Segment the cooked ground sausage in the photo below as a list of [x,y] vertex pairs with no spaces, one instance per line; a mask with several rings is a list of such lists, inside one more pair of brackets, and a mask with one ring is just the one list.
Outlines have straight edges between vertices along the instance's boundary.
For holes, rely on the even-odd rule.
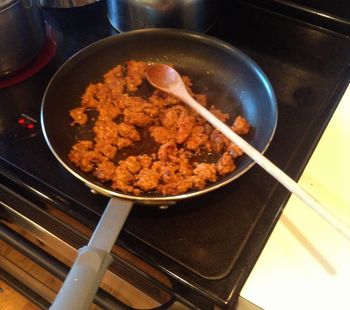
[[[149,64],[139,61],[131,60],[124,64],[119,64],[103,75],[103,82],[89,84],[82,95],[80,105],[68,111],[73,121],[71,126],[85,126],[89,123],[93,123],[92,131],[95,137],[90,141],[85,139],[77,142],[72,146],[69,155],[69,159],[84,172],[90,172],[100,181],[107,184],[113,189],[136,195],[146,192],[157,192],[163,195],[176,195],[192,190],[204,188],[209,183],[216,182],[218,178],[233,172],[236,168],[235,159],[244,153],[228,139],[199,115],[174,97],[159,90],[153,90],[148,99],[136,95],[138,89],[145,81],[145,74]],[[247,135],[250,130],[250,125],[244,117],[237,115],[231,127],[238,135]],[[141,143],[157,145],[157,151],[153,150],[147,154],[127,155],[123,157],[124,150],[131,150]],[[191,79],[187,76],[183,76],[186,87],[191,95],[204,106],[208,106],[207,94],[193,93]],[[226,124],[229,120],[230,116],[211,104],[209,110]],[[216,154],[217,162],[209,162],[207,158],[200,163],[198,154]],[[87,110],[95,110],[98,115],[90,119]]]
[[69,112],[71,117],[73,120],[73,124],[83,125],[88,121],[88,117],[86,113],[85,113],[86,111],[84,107],[78,107],[73,109]]

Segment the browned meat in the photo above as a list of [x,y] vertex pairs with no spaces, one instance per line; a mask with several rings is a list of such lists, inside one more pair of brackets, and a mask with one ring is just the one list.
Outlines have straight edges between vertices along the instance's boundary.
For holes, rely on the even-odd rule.
[[196,151],[194,150],[198,150],[199,147],[203,145],[207,142],[209,138],[207,134],[205,132],[205,127],[200,125],[198,126],[194,126],[189,137],[185,143],[185,147],[189,150]]
[[160,126],[153,126],[149,129],[151,137],[159,144],[164,144],[172,140],[174,140],[176,132],[173,130]]
[[124,93],[125,85],[126,83],[123,74],[123,70],[121,65],[117,65],[117,66],[108,71],[104,76],[104,82],[108,87],[110,90],[112,96],[115,97],[123,93]]
[[135,186],[139,187],[141,190],[145,191],[149,191],[155,189],[158,185],[159,180],[160,176],[158,172],[152,169],[148,168],[144,168],[136,175],[136,179]]
[[182,78],[183,81],[189,94],[193,96],[194,94],[192,90],[192,82],[189,76],[185,75],[183,75]]
[[243,151],[237,146],[235,144],[231,143],[227,148],[227,150],[234,159],[239,157],[243,155]]
[[103,182],[112,180],[113,179],[116,168],[117,168],[115,164],[109,161],[105,161],[98,164],[93,174],[96,177]]
[[241,116],[237,116],[235,119],[233,124],[231,128],[232,128],[233,131],[240,135],[247,135],[250,130],[250,125],[246,119]]
[[161,184],[157,187],[157,191],[164,195],[175,195],[187,192],[188,190],[192,189],[193,185],[193,182],[192,177],[184,177],[180,175],[176,175],[175,177],[170,180],[172,181],[165,184]]
[[191,133],[193,126],[194,128],[195,123],[195,119],[193,115],[188,115],[187,111],[185,111],[181,113],[179,118],[177,122],[178,129],[177,130],[176,137],[175,139],[176,143],[181,144],[183,143],[187,140]]
[[135,156],[129,156],[129,157],[124,160],[125,161],[120,161],[119,165],[123,167],[126,167],[128,170],[129,171],[134,174],[138,173],[143,167],[139,161],[139,158]]
[[[68,154],[69,159],[84,172],[92,173],[97,179],[110,185],[112,189],[135,195],[139,195],[143,192],[155,191],[163,195],[177,195],[191,190],[202,189],[210,183],[216,182],[219,177],[229,174],[236,169],[235,159],[243,154],[241,150],[199,115],[174,97],[156,89],[148,98],[137,96],[133,94],[145,80],[145,74],[148,64],[140,61],[131,60],[125,65],[117,65],[103,75],[103,83],[97,83],[88,85],[81,98],[81,105],[69,111],[74,125],[83,126],[88,122],[93,124],[92,131],[94,137],[90,140],[82,140],[75,143]],[[250,130],[250,124],[241,116],[237,116],[231,128],[240,135],[246,135]],[[187,76],[182,76],[185,84],[191,95],[204,106],[208,106],[207,95],[192,92],[192,80]],[[210,111],[226,124],[230,116],[211,104]],[[150,144],[150,154],[139,154],[131,148]],[[220,159],[216,162],[207,162],[212,152]],[[129,150],[137,155],[126,155]],[[86,109],[95,110],[90,113],[86,113]]]
[[93,142],[89,140],[82,140],[73,145],[72,150],[79,152],[81,152],[88,151],[93,149]]
[[105,102],[104,101],[103,105],[98,108],[99,115],[99,119],[102,120],[106,120],[115,119],[121,114],[121,110],[119,106],[113,103],[113,101],[109,100]]
[[84,125],[88,121],[88,117],[86,113],[84,112],[86,111],[84,107],[78,107],[69,111],[69,113],[72,119],[73,119],[73,123],[72,124]]
[[160,176],[160,181],[161,179],[162,183],[172,183],[177,174],[178,169],[178,165],[172,162],[157,161],[152,165],[152,169],[158,172]]
[[105,84],[101,83],[96,83],[98,84],[90,84],[87,88],[85,92],[82,96],[82,100],[81,103],[83,107],[92,108],[96,108],[100,106],[106,101],[108,100],[111,95],[110,90]]
[[145,154],[143,155],[141,155],[137,156],[138,161],[141,165],[144,168],[148,168],[152,165],[153,161],[156,157],[154,154],[149,155]]
[[180,103],[179,99],[178,99],[159,90],[155,90],[148,100],[152,105],[153,106],[159,108],[164,108],[168,107],[172,105],[178,104]]
[[105,143],[105,141],[101,141],[103,140],[96,142],[94,148],[96,151],[100,153],[104,156],[109,159],[113,159],[116,155],[118,149],[117,148],[117,147],[111,144]]
[[186,157],[186,154],[180,154],[178,158],[178,164],[179,166],[178,170],[179,174],[180,174],[185,177],[191,176],[193,173],[193,168],[190,162],[189,158]]
[[160,147],[157,154],[160,161],[169,161],[173,160],[177,158],[177,154],[178,152],[177,147],[174,141],[170,141],[170,142],[163,144]]
[[216,108],[214,107],[216,106],[211,106],[209,109],[209,111],[213,114],[219,119],[223,122],[227,122],[229,118],[229,114],[225,113],[224,113],[220,110]]
[[122,122],[123,123],[118,124],[117,127],[118,134],[122,137],[128,138],[133,141],[139,141],[141,138],[139,133],[133,125]]
[[124,192],[132,193],[134,191],[134,187],[132,185],[135,179],[133,174],[125,167],[118,165],[113,176],[112,182],[113,180],[113,182],[111,186],[113,190],[120,190]]
[[216,129],[215,129],[211,132],[210,137],[210,142],[211,148],[214,152],[219,153],[223,151],[228,142],[228,139],[220,132]]
[[93,130],[95,134],[95,141],[98,142],[102,142],[110,144],[116,144],[116,140],[118,135],[118,128],[117,124],[112,121],[98,119],[95,123],[95,125],[93,128]]
[[70,160],[82,170],[85,172],[89,172],[92,171],[97,164],[106,160],[106,158],[98,152],[93,149],[93,143],[90,141],[86,140],[82,140],[73,145],[73,146],[68,156]]
[[144,127],[151,124],[153,120],[152,119],[151,117],[142,111],[136,111],[132,108],[128,108],[123,111],[124,116],[124,120],[129,123],[140,127]]
[[207,105],[207,95],[205,94],[194,94],[193,96],[196,100],[197,101],[203,106],[206,107]]
[[126,106],[123,111],[124,121],[127,123],[132,124],[136,126],[143,127],[152,124],[154,117],[158,115],[158,108],[154,107],[148,102],[139,97],[134,97],[131,99],[130,97],[126,97],[126,102],[125,100]]
[[225,152],[219,160],[216,165],[216,167],[218,174],[222,176],[225,175],[226,175],[232,172],[236,169],[236,166],[232,157],[229,153],[230,152]]
[[208,180],[210,182],[215,182],[217,179],[217,172],[215,164],[203,163],[199,163],[201,164],[197,164],[197,165],[193,171],[194,175],[193,176],[193,182],[195,187],[199,189],[200,189],[204,188]]
[[125,79],[127,87],[129,91],[136,91],[139,85],[142,83],[145,76],[146,70],[148,65],[144,62],[131,60],[127,62],[127,75]]
[[[157,89],[158,90],[155,90],[153,94],[150,98],[151,98],[154,96],[156,96],[163,101],[163,106],[168,106],[175,105],[180,103],[180,100],[177,98],[167,93]],[[150,101],[150,102],[154,103],[151,101]]]
[[187,113],[184,111],[188,111],[186,107],[179,105],[175,105],[171,107],[166,109],[165,109],[162,115],[160,120],[162,124],[165,128],[173,129],[177,129],[178,127],[178,123],[180,116],[183,113]]
[[131,139],[123,137],[118,136],[115,143],[116,143],[117,147],[120,149],[122,149],[133,145],[134,142]]

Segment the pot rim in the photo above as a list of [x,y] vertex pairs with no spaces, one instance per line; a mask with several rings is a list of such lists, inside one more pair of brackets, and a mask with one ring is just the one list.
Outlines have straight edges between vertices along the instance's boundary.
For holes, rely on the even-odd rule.
[[6,10],[15,5],[22,0],[3,0],[5,1],[0,1],[0,13]]
[[71,8],[80,7],[88,5],[93,4],[100,1],[100,0],[52,0],[38,0],[38,4],[40,7],[47,8],[63,8],[61,9],[68,8],[66,9]]

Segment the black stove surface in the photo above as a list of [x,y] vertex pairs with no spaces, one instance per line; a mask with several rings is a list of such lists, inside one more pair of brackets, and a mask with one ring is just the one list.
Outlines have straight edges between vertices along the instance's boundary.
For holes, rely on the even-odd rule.
[[[289,196],[288,192],[258,166],[254,166],[248,173],[225,187],[203,196],[182,202],[165,210],[151,207],[135,206],[125,225],[118,242],[121,245],[222,306],[234,300],[253,266],[267,238],[278,219]],[[223,1],[220,18],[208,34],[223,39],[248,54],[264,71],[270,80],[277,96],[279,117],[276,133],[265,155],[294,178],[299,177],[334,110],[349,80],[350,41],[346,37],[276,13],[235,1]],[[0,90],[0,172],[18,183],[55,201],[55,205],[90,227],[94,227],[103,211],[108,198],[93,194],[87,187],[64,170],[50,152],[43,138],[39,122],[41,100],[47,84],[57,69],[71,56],[83,47],[101,38],[118,33],[108,24],[103,1],[86,7],[66,10],[44,10],[48,22],[53,28],[57,43],[56,55],[44,69],[29,79],[16,85]]]

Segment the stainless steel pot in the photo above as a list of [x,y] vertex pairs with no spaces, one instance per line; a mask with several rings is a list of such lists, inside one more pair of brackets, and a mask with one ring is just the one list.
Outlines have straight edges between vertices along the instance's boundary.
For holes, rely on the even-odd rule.
[[214,23],[218,14],[220,1],[214,0],[107,0],[107,11],[110,22],[114,28],[121,32],[144,28],[181,28],[201,32],[206,32]]
[[45,25],[39,8],[35,0],[0,0],[0,76],[6,76],[13,72],[22,68],[36,58],[45,41]]
[[63,8],[61,9],[68,8],[72,8],[84,6],[100,1],[98,0],[38,0],[38,2],[41,7],[50,8]]

